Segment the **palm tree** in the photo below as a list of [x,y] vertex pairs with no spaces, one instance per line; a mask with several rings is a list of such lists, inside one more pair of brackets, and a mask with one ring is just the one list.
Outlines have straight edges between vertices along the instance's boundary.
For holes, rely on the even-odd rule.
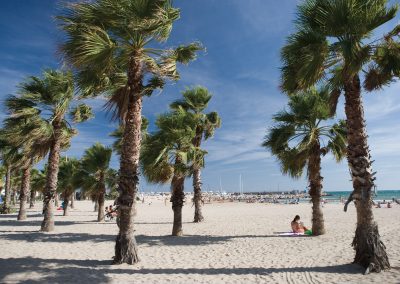
[[76,158],[72,158],[62,157],[60,163],[58,177],[58,182],[57,186],[58,188],[58,192],[60,192],[63,199],[63,205],[64,203],[63,212],[63,216],[68,216],[68,205],[72,195],[79,186],[76,181],[76,176],[80,166],[80,162]]
[[[8,108],[13,111],[13,116],[29,117],[32,121],[31,130],[27,126],[24,134],[31,138],[33,144],[40,146],[44,153],[49,151],[46,188],[45,187],[43,209],[44,215],[44,219],[41,226],[41,231],[47,232],[54,230],[54,198],[56,194],[57,184],[57,179],[59,168],[59,156],[62,148],[66,148],[69,144],[70,138],[77,132],[70,125],[66,117],[67,112],[70,111],[73,122],[77,123],[89,119],[92,115],[91,109],[88,106],[81,104],[71,107],[74,100],[74,85],[72,73],[52,70],[47,70],[43,72],[42,78],[33,76],[27,79],[20,87],[20,97],[13,96],[8,99]],[[44,142],[40,143],[41,138]],[[36,149],[34,146],[30,149]]]
[[[124,131],[124,126],[122,123],[116,130],[109,134],[111,137],[115,138],[115,140],[112,146],[113,150],[115,151],[117,155],[121,155],[122,140]],[[142,142],[143,144],[143,139],[145,139],[148,134],[147,130],[149,122],[146,117],[142,116],[141,133],[142,138]]]
[[[0,139],[0,160],[1,160],[6,172],[5,175],[5,181],[4,185],[5,195],[5,199],[3,202],[3,212],[5,213],[9,213],[11,209],[10,207],[11,203],[11,176],[13,168],[12,165],[13,165],[15,161],[15,157],[18,151],[19,150],[15,148],[8,144],[6,140],[2,139]],[[1,130],[0,130],[1,133],[3,131]]]
[[[374,185],[374,175],[368,143],[361,92],[360,72],[369,65],[369,70],[364,78],[364,86],[370,89],[383,83],[388,83],[387,71],[382,78],[379,68],[374,67],[383,65],[387,60],[389,52],[384,53],[382,57],[382,50],[396,51],[395,47],[388,48],[386,43],[399,33],[399,26],[380,39],[369,40],[375,30],[395,17],[397,10],[397,6],[387,7],[387,0],[308,0],[299,6],[296,24],[297,31],[289,37],[286,45],[282,50],[283,67],[282,72],[282,89],[290,93],[299,90],[305,90],[319,81],[326,78],[331,88],[332,111],[335,110],[339,96],[344,92],[346,120],[348,132],[348,138],[347,157],[353,183],[353,191],[349,198],[349,202],[354,199],[357,212],[357,226],[355,236],[352,244],[355,250],[355,257],[354,262],[366,268],[366,272],[379,272],[390,267],[385,247],[380,238],[377,224],[374,220],[372,209],[372,201],[371,190]],[[397,59],[395,63],[400,61],[397,48]],[[391,68],[397,65],[391,63]]]
[[46,170],[46,166],[44,170],[40,170],[34,169],[31,172],[31,201],[30,208],[33,208],[34,206],[33,202],[37,192],[39,192],[43,194],[45,188],[46,182],[46,175],[47,177]]
[[323,89],[317,92],[316,88],[290,96],[289,110],[285,110],[275,114],[273,118],[276,125],[271,128],[262,145],[270,150],[277,158],[281,164],[282,172],[296,178],[300,178],[305,168],[307,169],[307,175],[309,183],[309,192],[313,206],[312,207],[312,233],[317,236],[325,233],[323,214],[320,207],[322,189],[321,164],[321,156],[325,155],[330,151],[339,162],[346,154],[346,132],[344,126],[344,121],[331,126],[321,124],[325,121],[332,118],[329,103],[329,93],[328,89]]
[[3,122],[4,126],[0,133],[1,138],[7,145],[13,145],[7,152],[13,160],[13,166],[19,169],[21,174],[21,182],[19,198],[20,200],[20,206],[17,220],[24,220],[27,218],[26,209],[26,205],[30,189],[30,182],[32,166],[46,155],[48,150],[48,143],[46,143],[51,135],[44,126],[44,121],[35,113],[22,108],[26,107],[26,102],[20,97],[11,96],[5,100],[9,115]]
[[30,209],[34,208],[35,204],[36,192],[33,188],[32,186],[33,182],[33,177],[37,175],[38,175],[39,172],[40,171],[35,168],[34,167],[31,171],[31,183],[30,188],[29,205],[29,209]]
[[177,63],[187,63],[195,58],[196,52],[202,48],[198,43],[193,43],[186,46],[179,46],[174,49],[158,49],[156,44],[167,40],[171,31],[174,21],[178,19],[180,14],[179,9],[173,8],[170,0],[143,0],[139,1],[125,0],[98,0],[93,2],[74,3],[67,7],[64,14],[59,17],[61,27],[66,33],[67,38],[61,49],[69,63],[76,68],[78,84],[83,92],[89,96],[107,93],[112,94],[107,105],[121,121],[124,126],[123,143],[121,151],[119,185],[120,195],[118,199],[121,226],[116,240],[114,264],[124,263],[133,264],[138,262],[137,247],[133,228],[134,202],[138,188],[139,174],[138,169],[141,139],[141,113],[143,96],[150,96],[155,89],[162,88],[167,79],[178,80]]
[[77,179],[83,190],[89,193],[96,202],[98,202],[98,222],[104,222],[104,217],[105,209],[104,207],[107,181],[114,172],[109,167],[111,157],[112,153],[112,149],[104,146],[100,143],[96,143],[91,147],[86,150],[81,160],[80,168],[77,174],[78,175]]
[[[176,101],[171,104],[172,109],[182,108],[186,111],[192,113],[194,116],[196,127],[196,134],[192,142],[194,147],[200,148],[202,140],[206,140],[214,135],[215,129],[221,127],[221,120],[217,112],[204,113],[212,96],[206,88],[198,86],[192,89],[188,89],[183,92],[183,99]],[[193,163],[193,173],[194,203],[195,207],[194,222],[202,222],[204,219],[202,212],[201,181],[201,169],[204,164],[202,160],[195,163]]]
[[145,140],[142,148],[141,159],[143,174],[150,183],[163,183],[171,182],[171,190],[172,194],[171,198],[174,215],[172,234],[174,236],[179,236],[183,235],[182,226],[182,209],[185,197],[184,190],[184,179],[191,174],[191,161],[198,160],[205,155],[205,152],[193,146],[192,142],[196,133],[193,115],[181,109],[174,112],[159,116],[156,122],[158,127],[158,131],[148,136]]

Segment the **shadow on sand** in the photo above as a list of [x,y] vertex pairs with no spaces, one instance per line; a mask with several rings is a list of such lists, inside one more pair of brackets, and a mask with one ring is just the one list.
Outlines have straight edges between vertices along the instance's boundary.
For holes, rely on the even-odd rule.
[[[161,268],[151,269],[144,268],[138,269],[133,266],[132,268],[125,268],[128,266],[110,266],[111,260],[80,260],[58,259],[29,258],[16,258],[0,259],[0,283],[14,282],[17,278],[19,283],[108,283],[117,279],[112,279],[112,274],[116,275],[123,274],[130,274],[135,277],[140,277],[141,275],[152,274],[158,275],[165,274],[169,275],[180,274],[219,275],[223,274],[228,275],[268,275],[272,273],[304,273],[306,272],[360,274],[363,270],[358,266],[350,264],[333,266],[307,267],[273,268],[254,267],[234,268],[169,268],[165,269]],[[37,277],[29,279],[19,279],[18,273],[24,273],[27,278],[32,271]]]
[[[158,246],[164,245],[171,246],[200,246],[204,245],[225,243],[237,239],[250,238],[280,238],[288,236],[270,235],[250,235],[228,236],[200,235],[185,235],[181,237],[165,236],[136,235],[136,238],[139,245]],[[54,234],[50,233],[44,233],[36,231],[0,231],[0,240],[17,241],[40,242],[53,242],[57,243],[62,242],[83,242],[87,241],[94,242],[98,242],[115,241],[115,235],[101,234],[75,233],[58,233]]]
[[0,240],[5,240],[35,242],[53,242],[57,243],[62,242],[84,242],[86,241],[97,242],[114,241],[116,236],[112,235],[99,234],[93,235],[85,233],[68,233],[56,234],[39,232],[37,231],[33,232],[29,231],[29,232],[18,231],[17,233],[8,233],[0,234]]

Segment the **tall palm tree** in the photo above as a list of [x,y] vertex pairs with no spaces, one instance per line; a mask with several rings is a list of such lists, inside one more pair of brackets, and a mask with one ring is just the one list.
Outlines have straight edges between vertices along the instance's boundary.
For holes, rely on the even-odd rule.
[[384,65],[385,60],[381,61],[379,49],[385,48],[386,42],[399,32],[399,26],[380,39],[370,40],[371,36],[375,30],[395,17],[397,10],[397,6],[387,7],[388,0],[307,0],[298,7],[298,14],[296,24],[297,31],[289,37],[286,45],[282,50],[282,89],[290,93],[299,90],[305,90],[319,81],[326,78],[332,90],[331,99],[334,112],[339,97],[343,92],[345,99],[345,108],[348,136],[347,157],[353,183],[353,191],[348,200],[354,200],[357,212],[357,226],[355,236],[352,244],[355,250],[355,257],[354,262],[366,268],[366,272],[379,272],[390,267],[385,247],[380,238],[377,224],[374,220],[372,209],[372,200],[371,191],[375,180],[368,143],[361,93],[360,73],[370,65],[370,69],[364,79],[364,86],[370,89],[379,84],[373,84],[388,82],[387,78],[380,77],[376,68],[371,67]]
[[322,124],[327,120],[332,118],[329,103],[329,93],[328,89],[323,89],[319,91],[313,89],[291,96],[288,105],[289,109],[280,112],[274,115],[273,119],[276,124],[271,129],[265,138],[263,146],[270,150],[277,158],[281,165],[282,172],[296,178],[300,178],[305,168],[307,169],[307,176],[309,183],[309,193],[311,197],[312,205],[312,231],[313,235],[321,235],[325,233],[323,214],[320,207],[322,188],[321,165],[321,156],[325,155],[330,151],[339,162],[346,154],[346,133],[343,120],[338,124],[330,125]]
[[[37,116],[41,118],[35,120],[31,130],[27,129],[26,134],[31,137],[33,142],[42,147],[45,151],[49,151],[46,188],[45,188],[43,209],[44,215],[44,219],[41,226],[41,230],[46,232],[54,230],[54,198],[56,194],[57,184],[57,179],[59,168],[59,158],[61,149],[67,147],[72,136],[77,132],[71,126],[66,116],[69,111],[73,122],[76,123],[84,121],[92,117],[92,113],[90,108],[84,104],[80,104],[73,106],[74,98],[74,85],[72,73],[53,70],[47,70],[43,72],[42,78],[33,76],[27,79],[20,87],[20,96],[13,96],[8,101],[8,107],[14,111],[15,115],[28,116]],[[39,144],[36,136],[39,132],[44,134],[40,136],[45,140],[46,144]]]
[[[200,148],[203,140],[206,140],[214,135],[215,129],[221,127],[221,120],[217,112],[204,113],[212,96],[206,88],[199,86],[192,89],[187,89],[182,93],[183,99],[176,101],[171,104],[171,108],[174,109],[181,107],[186,111],[192,113],[194,116],[196,128],[196,134],[192,142],[194,147]],[[194,222],[202,222],[204,219],[202,212],[201,191],[201,169],[204,165],[203,160],[193,163],[193,172],[194,206],[195,204]]]
[[185,197],[184,190],[184,179],[191,174],[191,162],[195,160],[200,160],[200,157],[204,157],[205,153],[198,148],[193,146],[192,142],[196,134],[195,130],[194,117],[182,109],[174,112],[159,116],[156,122],[158,131],[148,136],[145,140],[142,149],[141,158],[141,162],[143,173],[147,180],[152,183],[159,183],[163,184],[169,182],[171,183],[171,190],[172,194],[171,198],[174,215],[172,234],[174,236],[179,236],[183,235],[182,226],[182,209]]
[[163,88],[166,79],[178,80],[177,63],[187,63],[196,58],[196,52],[202,48],[198,43],[193,43],[186,46],[179,46],[174,49],[158,49],[157,44],[167,40],[171,31],[174,21],[178,19],[180,14],[179,9],[173,8],[170,0],[98,0],[91,2],[75,3],[67,7],[63,15],[59,17],[60,24],[68,36],[61,48],[68,62],[76,68],[79,86],[83,92],[90,96],[107,93],[111,94],[108,105],[124,125],[123,144],[121,150],[119,184],[120,195],[118,199],[120,221],[121,225],[116,240],[114,264],[124,263],[133,264],[139,261],[136,241],[134,237],[133,218],[135,210],[134,202],[138,188],[139,175],[138,168],[141,139],[141,117],[143,96],[151,95],[154,89]]
[[113,173],[109,166],[112,153],[112,149],[104,146],[100,143],[96,143],[85,151],[81,161],[80,169],[77,174],[78,178],[77,179],[79,184],[83,190],[91,194],[98,203],[98,222],[104,222],[104,217],[105,209],[104,207],[107,181]]
[[72,195],[79,187],[76,182],[76,176],[80,166],[80,162],[76,158],[72,158],[62,157],[60,163],[58,177],[58,185],[57,183],[58,192],[60,192],[63,199],[64,204],[63,211],[63,216],[68,216],[68,205]]

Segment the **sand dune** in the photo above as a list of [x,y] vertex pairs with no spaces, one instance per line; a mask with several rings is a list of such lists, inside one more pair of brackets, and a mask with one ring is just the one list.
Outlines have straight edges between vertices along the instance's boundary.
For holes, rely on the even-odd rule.
[[76,202],[76,209],[70,211],[71,216],[63,217],[58,210],[56,218],[56,233],[38,233],[41,220],[40,207],[29,211],[29,220],[18,222],[15,215],[0,215],[0,283],[195,283],[400,283],[400,205],[390,208],[373,209],[393,267],[391,271],[363,276],[360,267],[350,264],[353,257],[353,250],[350,246],[355,228],[355,207],[351,205],[348,213],[344,213],[341,205],[331,204],[325,205],[324,211],[327,230],[327,234],[319,237],[289,237],[276,235],[280,232],[288,232],[291,219],[299,213],[306,224],[310,224],[311,206],[307,204],[293,205],[275,205],[238,203],[206,204],[204,210],[206,222],[199,224],[192,223],[193,208],[189,205],[184,206],[184,237],[170,237],[172,226],[172,209],[160,200],[155,200],[151,205],[138,203],[138,210],[136,232],[139,245],[141,261],[138,266],[120,265],[116,266],[110,265],[114,247],[114,240],[117,230],[116,222],[97,223],[91,202],[86,201]]

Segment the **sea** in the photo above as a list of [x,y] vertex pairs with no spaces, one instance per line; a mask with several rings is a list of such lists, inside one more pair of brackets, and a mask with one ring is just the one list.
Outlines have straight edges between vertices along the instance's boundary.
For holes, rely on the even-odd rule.
[[[394,198],[396,199],[400,199],[400,190],[377,190],[373,197],[374,200],[379,201],[384,201],[382,200],[390,201]],[[327,195],[323,197],[328,200],[330,199],[339,200],[342,196],[346,201],[352,191],[328,191],[324,193],[328,194]]]

